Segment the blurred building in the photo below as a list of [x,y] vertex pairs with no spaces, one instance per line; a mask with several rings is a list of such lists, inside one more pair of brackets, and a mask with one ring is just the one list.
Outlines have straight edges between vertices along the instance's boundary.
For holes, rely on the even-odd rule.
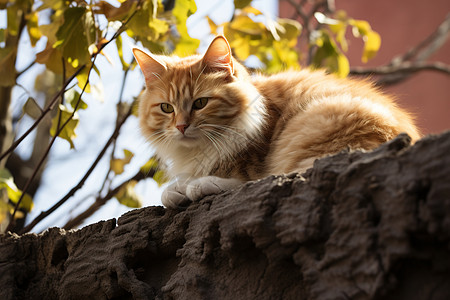
[[[387,65],[395,56],[403,54],[429,36],[444,20],[446,15],[450,13],[450,0],[434,0],[430,1],[416,0],[335,0],[336,10],[345,10],[350,17],[368,21],[374,30],[380,34],[382,39],[381,48],[377,56],[366,64],[361,63],[361,56],[363,45],[361,40],[353,39],[350,31],[347,35],[351,43],[347,54],[349,58],[351,66],[361,66],[365,67]],[[405,81],[387,88],[386,91],[397,96],[401,105],[414,113],[423,133],[437,133],[450,129],[450,76],[436,71],[421,71]],[[447,40],[443,47],[431,56],[428,61],[440,61],[450,65],[450,40]],[[280,0],[280,17],[292,18],[295,11],[288,1]]]

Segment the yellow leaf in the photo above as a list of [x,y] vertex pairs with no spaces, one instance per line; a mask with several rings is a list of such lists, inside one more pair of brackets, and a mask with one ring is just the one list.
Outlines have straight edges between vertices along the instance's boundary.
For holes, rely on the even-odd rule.
[[255,16],[258,15],[262,15],[263,13],[259,10],[251,6],[247,6],[242,9],[243,14],[244,13],[249,14],[254,14]]
[[157,169],[159,165],[158,161],[155,157],[151,157],[139,170],[145,174],[146,174],[152,170]]
[[346,56],[341,53],[338,53],[336,57],[337,65],[337,72],[336,72],[339,77],[343,78],[347,76],[349,74],[350,68],[349,62]]
[[364,49],[362,57],[362,61],[365,62],[374,57],[377,53],[381,45],[381,39],[378,33],[374,31],[369,31],[364,37],[364,43],[365,41]]
[[247,6],[251,3],[252,0],[234,0],[234,4],[236,9],[241,9]]
[[130,162],[134,155],[132,152],[126,149],[124,149],[124,158],[115,158],[110,161],[110,167],[113,172],[117,175],[122,174],[124,171],[124,167]]
[[352,31],[354,36],[357,37],[364,36],[368,34],[371,30],[371,26],[370,25],[367,21],[361,20],[349,20],[349,24],[353,26],[353,30]]
[[[15,185],[13,178],[11,174],[8,170],[3,168],[4,169],[0,169],[0,192],[2,189],[6,189],[8,198],[15,204],[17,203],[22,195],[22,191]],[[21,203],[19,207],[24,209],[27,211],[31,211],[33,207],[32,197],[27,194],[25,194],[22,199]]]
[[254,21],[249,17],[244,15],[240,15],[235,18],[231,23],[229,23],[231,28],[240,32],[243,33],[251,35],[259,35],[263,34],[267,30],[264,24],[260,22],[256,22]]
[[153,178],[158,185],[160,187],[165,183],[169,181],[169,179],[165,172],[161,170],[157,170],[154,174]]
[[33,12],[27,15],[27,29],[30,39],[31,43],[33,47],[35,46],[37,41],[41,38],[42,35],[39,29],[38,24],[38,14],[37,12]]
[[347,22],[345,21],[340,21],[336,24],[329,25],[329,26],[331,30],[336,36],[336,40],[341,46],[343,51],[346,52],[348,51],[348,44],[346,39],[345,36],[347,29]]
[[121,35],[119,35],[115,40],[118,52],[119,58],[121,62],[122,66],[122,69],[125,70],[129,68],[129,64],[124,60],[123,55],[123,44]]
[[115,197],[119,202],[120,203],[128,207],[135,208],[140,208],[142,205],[142,201],[140,196],[135,192],[134,188],[137,183],[137,181],[131,181],[120,188],[120,189],[115,196]]
[[[58,128],[62,128],[60,127],[67,122],[66,126],[60,131],[58,137],[62,138],[69,142],[71,148],[74,148],[73,140],[76,136],[75,130],[78,125],[79,121],[78,114],[75,112],[72,118],[73,112],[61,104],[59,107],[60,112],[52,119],[52,125],[50,129],[50,134],[53,136],[58,133]],[[59,119],[59,124],[58,122]]]
[[185,56],[190,55],[195,53],[200,43],[200,41],[189,36],[186,24],[187,18],[198,10],[194,0],[185,0],[183,1],[175,1],[175,5],[172,11],[173,16],[175,16],[176,20],[176,26],[180,37],[175,47],[174,54],[180,56]]
[[218,27],[212,19],[208,16],[206,16],[206,18],[210,27],[210,29],[211,33],[216,35],[218,34],[217,31]]

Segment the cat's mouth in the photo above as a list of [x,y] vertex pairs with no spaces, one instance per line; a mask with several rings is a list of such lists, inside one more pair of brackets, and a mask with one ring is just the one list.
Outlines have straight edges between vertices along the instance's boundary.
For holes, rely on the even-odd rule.
[[196,135],[188,134],[178,134],[176,138],[177,142],[181,143],[186,146],[192,145],[198,142],[198,137],[194,136]]

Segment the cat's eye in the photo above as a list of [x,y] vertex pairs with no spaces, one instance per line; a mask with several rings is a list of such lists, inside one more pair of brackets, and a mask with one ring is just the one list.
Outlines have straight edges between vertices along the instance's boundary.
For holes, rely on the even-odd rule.
[[196,99],[193,103],[192,107],[193,109],[198,110],[204,108],[208,102],[208,98],[198,98],[200,99]]
[[174,110],[173,106],[167,103],[161,103],[161,110],[165,113],[172,113]]

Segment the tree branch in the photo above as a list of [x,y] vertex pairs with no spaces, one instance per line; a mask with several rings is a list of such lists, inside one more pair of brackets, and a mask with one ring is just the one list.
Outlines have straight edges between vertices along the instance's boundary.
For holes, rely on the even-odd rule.
[[405,80],[417,72],[426,70],[435,71],[450,75],[450,65],[440,62],[426,62],[427,59],[439,49],[447,41],[450,30],[450,14],[448,14],[444,20],[433,33],[432,33],[420,43],[412,48],[403,55],[394,57],[388,65],[371,68],[353,67],[350,72],[351,75],[372,75],[381,76],[376,80],[377,85],[381,85],[385,86],[395,84]]
[[94,214],[101,207],[109,200],[113,198],[117,194],[121,188],[127,184],[132,181],[139,181],[149,176],[152,177],[156,171],[155,169],[152,169],[148,172],[144,173],[140,170],[132,177],[127,180],[123,182],[113,189],[108,191],[108,193],[103,197],[98,197],[95,201],[90,207],[80,214],[74,218],[68,221],[63,227],[65,230],[71,229],[79,225],[86,219]]
[[450,75],[450,65],[440,62],[429,63],[425,62],[405,62],[399,65],[390,65],[382,66],[371,68],[357,67],[353,67],[350,72],[351,75],[386,75],[402,73],[409,73],[409,74],[425,70],[438,71]]
[[20,143],[33,131],[44,118],[54,107],[60,96],[64,93],[66,88],[73,79],[84,69],[85,65],[83,65],[78,69],[77,69],[73,75],[67,80],[59,92],[53,97],[48,106],[44,109],[42,113],[25,133],[12,144],[5,152],[1,154],[0,159],[0,161],[4,159],[8,154],[15,150]]
[[84,184],[98,164],[111,144],[118,136],[121,128],[132,112],[132,106],[122,119],[117,125],[110,137],[96,158],[91,166],[83,177],[78,183],[78,184],[71,189],[65,196],[49,209],[40,213],[35,219],[26,226],[25,226],[21,232],[21,234],[28,232],[37,224],[57,209],[76,193]]

